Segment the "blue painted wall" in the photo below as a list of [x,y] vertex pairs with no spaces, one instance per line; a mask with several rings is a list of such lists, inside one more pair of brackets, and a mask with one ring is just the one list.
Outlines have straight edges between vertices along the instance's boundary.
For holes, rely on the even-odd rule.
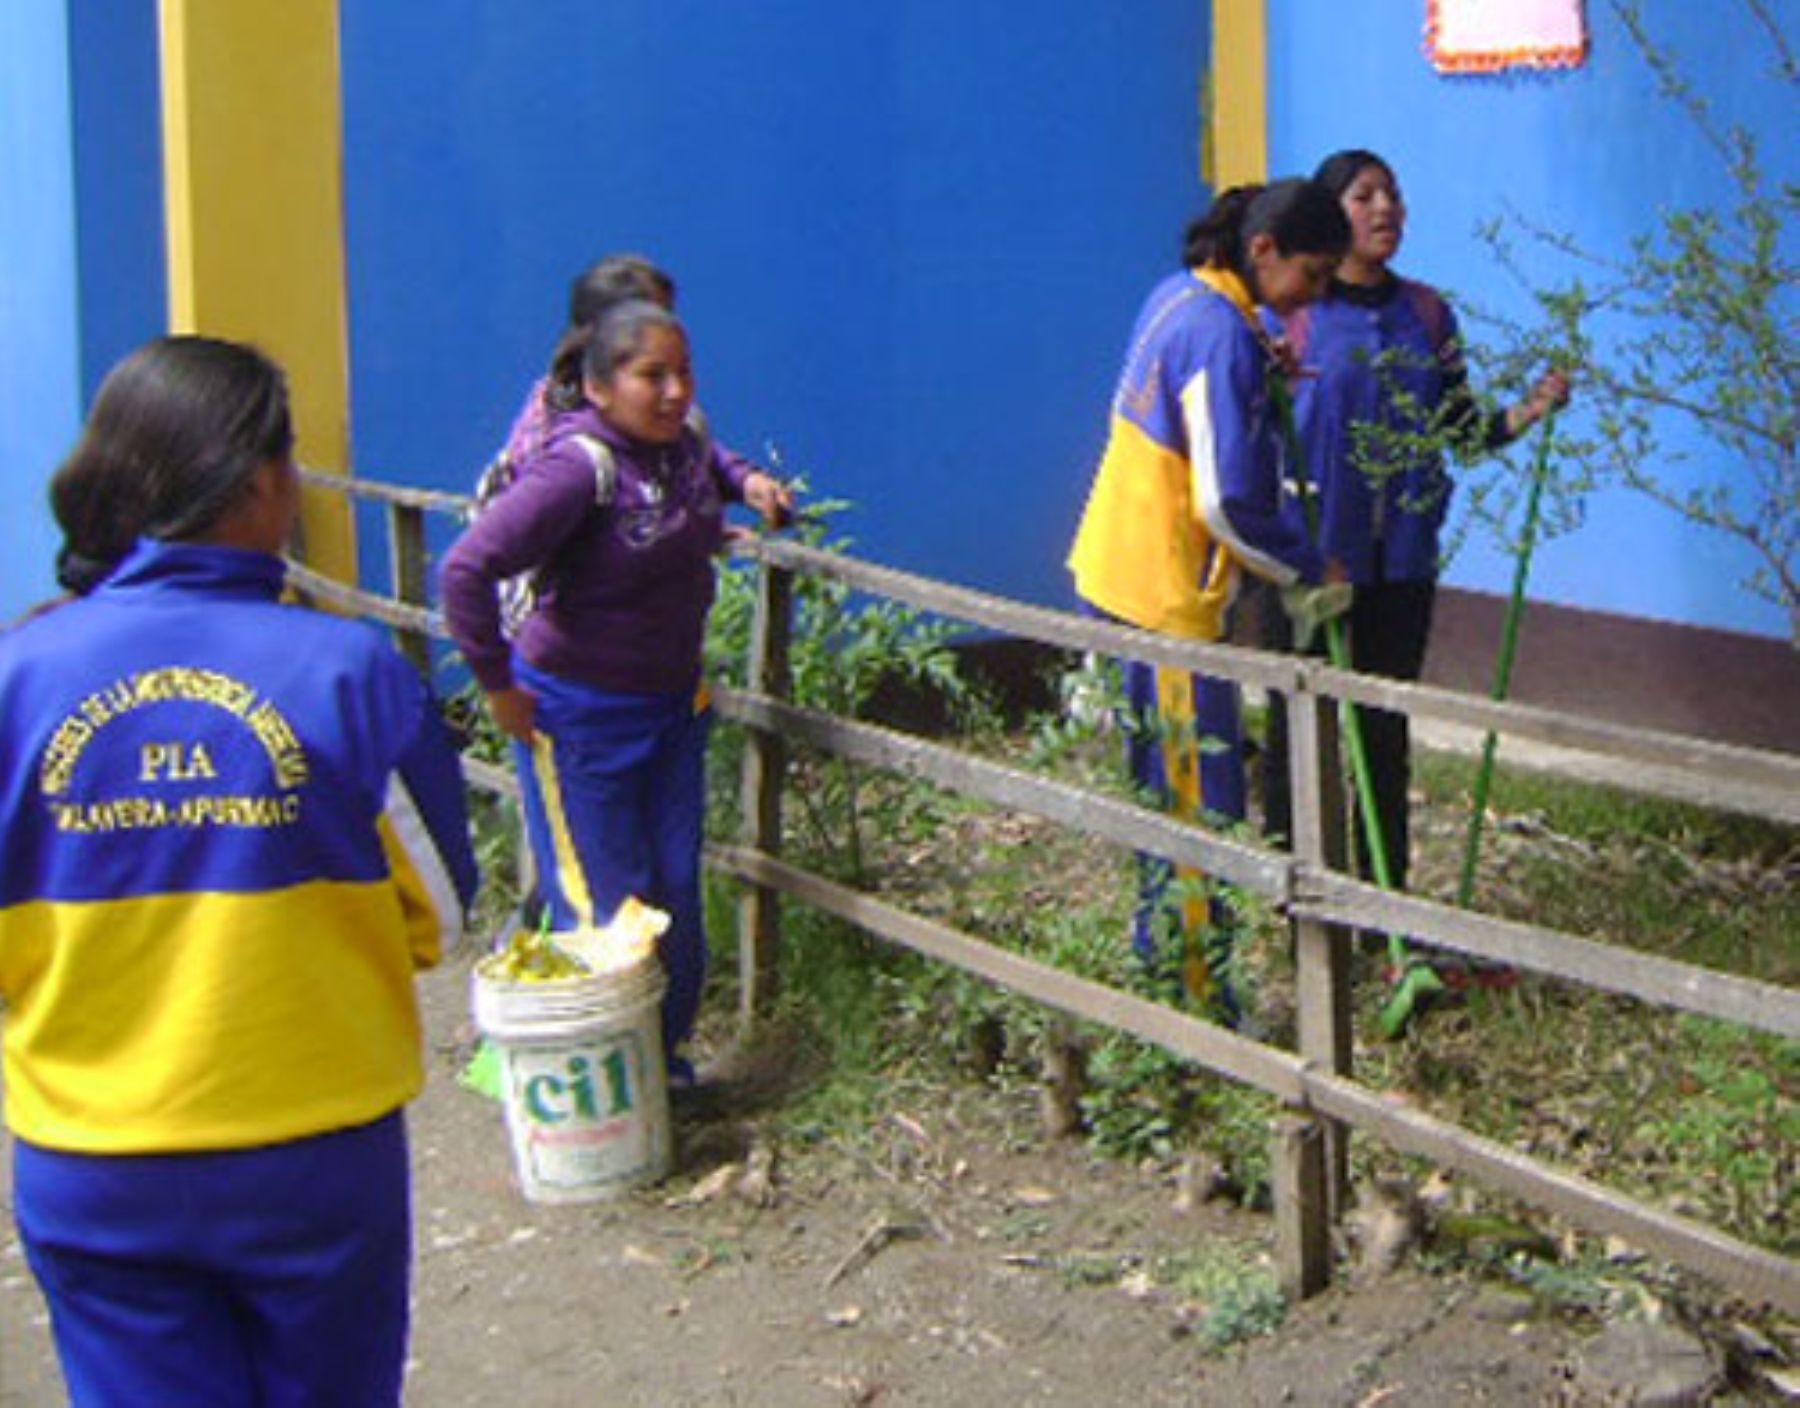
[[163,206],[158,24],[155,0],[110,0],[105,4],[75,3],[70,11],[76,175],[77,240],[83,399],[88,402],[109,369],[137,346],[167,329],[166,239]]
[[[1270,6],[1270,161],[1277,169],[1307,171],[1327,152],[1346,146],[1370,147],[1388,157],[1399,172],[1412,213],[1401,269],[1494,308],[1523,313],[1520,293],[1474,236],[1475,227],[1511,206],[1538,223],[1567,230],[1590,248],[1618,254],[1633,235],[1651,230],[1657,209],[1705,205],[1728,197],[1727,184],[1691,125],[1654,91],[1654,81],[1606,3],[1587,5],[1594,40],[1588,65],[1573,71],[1448,77],[1437,74],[1423,55],[1421,2],[1345,5],[1339,0],[1284,0]],[[1780,611],[1741,590],[1753,559],[1724,536],[1692,528],[1640,497],[1615,491],[1592,496],[1580,530],[1551,542],[1534,565],[1532,596],[1566,604],[1773,635],[1789,630]],[[1716,104],[1720,117],[1762,132],[1768,166],[1791,182],[1800,178],[1790,89],[1769,80],[1759,70],[1771,50],[1734,0],[1715,3],[1646,5],[1653,33],[1678,53],[1692,82]],[[1478,590],[1505,591],[1512,562],[1488,540],[1474,535],[1450,569],[1449,581]],[[1670,448],[1695,454],[1696,466],[1664,465],[1673,482],[1689,483],[1698,465],[1716,471],[1720,453],[1677,437]]]
[[343,17],[354,430],[358,473],[446,487],[465,487],[497,442],[560,329],[568,278],[605,251],[642,249],[675,272],[696,348],[702,398],[723,440],[757,456],[776,443],[787,469],[858,506],[845,525],[871,557],[1043,601],[1068,600],[1062,560],[1097,453],[1123,342],[1142,294],[1173,263],[1181,224],[1199,207],[1197,89],[1207,62],[1202,0],[1047,0],[1035,6],[932,0],[893,5],[814,0],[623,0],[601,7],[561,0],[525,6],[446,0],[422,27],[404,6],[345,5]]
[[74,168],[65,5],[42,0],[34,4],[0,6],[0,486],[0,624],[53,592],[52,558],[57,540],[43,502],[43,486],[70,443],[79,419],[79,355],[77,318]]
[[[343,48],[355,463],[363,475],[464,487],[497,441],[558,331],[567,277],[603,251],[645,249],[677,272],[699,356],[703,398],[724,438],[754,455],[777,443],[787,468],[859,506],[845,526],[874,557],[1036,600],[1068,601],[1061,559],[1090,475],[1126,330],[1143,292],[1171,263],[1179,226],[1198,207],[1196,90],[1207,59],[1203,0],[1045,0],[1023,27],[1018,6],[950,0],[844,5],[824,0],[620,0],[599,9],[567,0],[504,8],[479,0],[444,0],[425,26],[412,6],[344,5]],[[1421,55],[1422,2],[1347,7],[1332,0],[1270,4],[1272,166],[1300,171],[1340,144],[1374,145],[1397,163],[1414,211],[1403,268],[1492,306],[1519,305],[1472,231],[1506,202],[1605,248],[1643,229],[1656,206],[1714,200],[1722,190],[1685,122],[1661,101],[1606,5],[1592,5],[1593,59],[1574,73],[1441,78]],[[53,539],[41,485],[74,434],[81,403],[113,360],[165,324],[153,0],[69,8],[66,1],[0,9],[0,276],[7,332],[0,349],[0,617],[46,591]],[[1787,623],[1738,589],[1747,555],[1637,498],[1596,495],[1583,528],[1542,553],[1533,593],[1558,602],[1779,635]],[[1729,116],[1786,135],[1785,95],[1744,61],[1762,50],[1735,6],[1653,6],[1654,21]],[[1454,584],[1501,591],[1511,564],[1489,541],[1473,538],[1451,568]],[[1766,153],[1792,178],[1793,139]],[[379,524],[363,532],[378,562]]]
[[79,431],[82,412],[108,369],[134,347],[165,330],[167,302],[162,214],[156,10],[154,0],[118,0],[105,6],[40,3],[0,7],[0,283],[6,300],[0,318],[0,539],[0,622],[53,592],[51,563],[59,538],[45,502],[45,485]]

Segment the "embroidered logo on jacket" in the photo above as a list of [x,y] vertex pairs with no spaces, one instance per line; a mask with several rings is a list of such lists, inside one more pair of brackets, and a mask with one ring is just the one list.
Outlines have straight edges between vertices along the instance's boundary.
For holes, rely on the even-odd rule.
[[[81,833],[171,827],[279,827],[294,824],[301,814],[298,790],[312,773],[304,747],[283,712],[248,684],[218,672],[184,667],[168,667],[132,674],[88,695],[58,724],[39,767],[39,786],[60,831]],[[85,754],[109,727],[154,705],[194,702],[221,711],[244,730],[267,760],[275,792],[225,792],[215,786],[220,781],[219,738],[188,735],[175,728],[148,737],[140,726],[131,755],[130,777],[109,776],[100,782],[100,790],[129,787],[162,789],[79,799],[72,795],[75,773]]]

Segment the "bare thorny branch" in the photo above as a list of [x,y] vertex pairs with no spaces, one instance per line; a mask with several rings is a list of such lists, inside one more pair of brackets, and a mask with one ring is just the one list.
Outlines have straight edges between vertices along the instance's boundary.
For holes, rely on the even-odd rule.
[[[1549,327],[1533,330],[1494,314],[1476,314],[1502,334],[1499,362],[1518,364],[1554,352],[1580,363],[1584,397],[1598,426],[1592,441],[1564,441],[1564,458],[1609,467],[1617,482],[1705,527],[1733,536],[1750,550],[1756,564],[1744,586],[1786,610],[1794,644],[1800,643],[1800,367],[1795,311],[1800,269],[1789,253],[1800,188],[1764,172],[1755,133],[1721,124],[1676,60],[1647,30],[1638,0],[1610,0],[1613,12],[1657,81],[1658,92],[1678,106],[1722,165],[1735,193],[1719,208],[1664,211],[1654,229],[1631,240],[1626,253],[1596,251],[1564,232],[1511,210],[1480,232],[1506,271],[1529,294]],[[1663,421],[1671,418],[1696,430],[1721,451],[1721,464],[1699,488],[1684,488],[1666,476],[1681,457],[1668,446]],[[1767,0],[1740,0],[1774,53],[1768,74],[1783,85],[1800,86],[1794,48]],[[1524,267],[1510,241],[1514,231],[1574,272],[1560,287]],[[1595,469],[1573,465],[1561,487],[1579,515],[1579,495],[1599,482]]]

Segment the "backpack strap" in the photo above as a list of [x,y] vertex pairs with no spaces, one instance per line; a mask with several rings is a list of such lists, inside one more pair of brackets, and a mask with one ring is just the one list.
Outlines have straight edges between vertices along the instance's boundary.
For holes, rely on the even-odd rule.
[[616,496],[618,471],[616,461],[609,445],[593,435],[578,434],[572,437],[588,456],[592,463],[595,477],[595,506],[602,507],[611,504]]
[[713,442],[709,418],[697,402],[691,404],[686,420],[687,427],[698,438],[700,455],[703,460],[710,454]]
[[465,521],[472,522],[516,479],[516,468],[508,451],[503,448],[485,465],[477,479],[471,502],[464,514]]

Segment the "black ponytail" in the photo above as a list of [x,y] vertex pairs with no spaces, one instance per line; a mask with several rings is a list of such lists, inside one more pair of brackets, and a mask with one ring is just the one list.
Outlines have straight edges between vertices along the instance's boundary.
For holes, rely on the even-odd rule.
[[1263,186],[1239,186],[1220,194],[1207,214],[1188,226],[1184,248],[1185,266],[1226,268],[1248,279],[1248,244],[1257,234],[1269,234],[1281,254],[1342,254],[1351,242],[1348,221],[1336,197],[1316,181],[1289,178]]
[[144,345],[114,368],[101,386],[79,441],[52,478],[48,498],[65,539],[57,559],[57,577],[67,590],[84,594],[104,579],[141,536],[168,541],[200,541],[243,499],[262,464],[291,457],[294,441],[285,375],[272,360],[248,345],[199,336],[169,336]]
[[1238,269],[1243,262],[1243,222],[1252,202],[1264,188],[1260,185],[1252,184],[1231,188],[1218,195],[1209,211],[1188,225],[1184,236],[1183,263],[1188,268],[1211,266]]
[[546,404],[555,412],[569,412],[583,404],[583,363],[594,332],[594,325],[590,323],[570,327],[563,334],[555,348],[547,374],[544,395]]

